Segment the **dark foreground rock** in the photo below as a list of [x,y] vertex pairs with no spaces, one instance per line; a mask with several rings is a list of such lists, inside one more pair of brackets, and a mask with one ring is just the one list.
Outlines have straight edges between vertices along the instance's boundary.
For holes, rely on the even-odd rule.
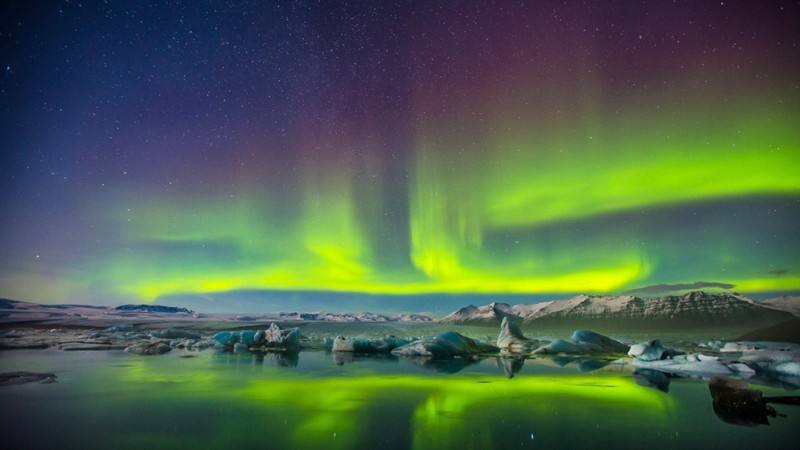
[[709,383],[709,389],[712,397],[713,409],[719,418],[728,423],[743,426],[769,425],[769,418],[773,418],[778,416],[777,412],[767,403],[777,403],[795,405],[800,405],[800,396],[787,396],[765,397],[761,391],[751,389],[745,381],[714,377]]
[[426,337],[394,349],[391,353],[400,356],[416,356],[429,357],[437,359],[445,359],[460,356],[462,357],[496,352],[500,349],[492,345],[483,343],[472,339],[455,332],[450,331],[431,337]]
[[58,382],[55,374],[49,373],[40,373],[32,372],[18,371],[16,372],[8,372],[0,373],[0,386],[6,386],[30,383],[38,383],[45,384]]

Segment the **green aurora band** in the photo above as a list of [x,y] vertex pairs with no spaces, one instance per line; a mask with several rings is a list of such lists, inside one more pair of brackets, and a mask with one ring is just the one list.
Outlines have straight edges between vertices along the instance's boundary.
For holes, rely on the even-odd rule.
[[[149,301],[168,294],[219,292],[238,289],[321,290],[390,294],[447,293],[610,293],[655,283],[691,282],[700,279],[733,284],[741,292],[784,291],[800,288],[797,233],[785,222],[763,219],[752,226],[778,239],[765,250],[753,245],[753,229],[711,218],[664,227],[625,217],[647,211],[669,215],[670,208],[688,208],[701,213],[720,202],[753,199],[796,199],[800,192],[800,131],[796,109],[766,98],[713,113],[714,108],[641,114],[596,121],[593,126],[543,126],[493,135],[470,147],[444,135],[419,141],[407,187],[408,211],[404,226],[387,227],[381,196],[390,186],[377,184],[352,170],[353,160],[334,168],[311,166],[295,183],[298,193],[296,205],[256,184],[241,184],[235,199],[142,196],[148,200],[105,218],[122,230],[131,251],[106,254],[81,283],[105,286]],[[788,275],[774,276],[767,273],[772,266],[788,269]]]

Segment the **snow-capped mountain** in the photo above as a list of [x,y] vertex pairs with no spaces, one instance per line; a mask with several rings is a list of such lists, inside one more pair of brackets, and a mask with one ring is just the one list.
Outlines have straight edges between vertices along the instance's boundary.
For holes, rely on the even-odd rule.
[[504,315],[518,315],[512,310],[512,306],[506,303],[499,303],[493,302],[493,303],[479,307],[472,305],[464,307],[442,318],[439,322],[448,323],[492,322],[496,321],[499,323]]
[[432,322],[433,318],[427,314],[417,313],[408,313],[391,315],[367,312],[345,312],[341,313],[321,312],[283,312],[249,315],[214,313],[196,313],[185,308],[159,305],[123,305],[118,307],[106,306],[64,304],[58,305],[41,304],[0,298],[0,323],[8,323],[22,321],[32,322],[42,320],[52,321],[67,320],[77,321],[84,320],[159,320],[167,318],[171,320],[231,320],[243,322],[274,321],[375,322]]
[[568,299],[529,304],[510,305],[503,303],[494,303],[480,307],[470,306],[461,309],[443,318],[441,322],[460,323],[488,323],[499,322],[504,315],[514,316],[524,322],[566,320],[600,319],[662,321],[707,321],[711,323],[723,323],[753,321],[774,321],[787,320],[792,317],[789,313],[765,306],[739,294],[727,293],[713,294],[699,291],[677,296],[668,296],[652,298],[643,298],[630,295],[614,296],[599,296],[579,295]]

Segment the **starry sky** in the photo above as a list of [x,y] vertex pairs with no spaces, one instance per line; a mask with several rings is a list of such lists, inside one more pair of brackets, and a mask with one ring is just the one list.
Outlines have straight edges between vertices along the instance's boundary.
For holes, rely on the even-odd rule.
[[795,1],[477,1],[423,2],[3,1],[0,64],[0,296],[41,302],[108,303],[199,297],[220,301],[238,296],[359,303],[378,305],[415,297],[423,309],[440,296],[559,296],[577,293],[664,293],[699,288],[762,295],[800,291],[800,5]]

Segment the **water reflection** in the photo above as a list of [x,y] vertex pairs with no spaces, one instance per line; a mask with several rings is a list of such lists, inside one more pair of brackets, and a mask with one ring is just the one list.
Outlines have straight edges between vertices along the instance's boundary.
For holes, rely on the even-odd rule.
[[347,363],[352,363],[362,361],[387,362],[395,363],[399,361],[399,358],[393,355],[385,353],[373,354],[364,354],[349,352],[336,351],[334,352],[329,352],[333,354],[333,359],[335,364],[341,366]]
[[214,355],[214,359],[218,361],[223,361],[228,364],[239,365],[264,365],[276,367],[295,368],[299,365],[299,351],[283,351],[281,352],[246,352],[242,353],[218,352]]
[[408,357],[407,359],[419,367],[441,373],[455,374],[468,367],[481,361],[483,358],[458,358],[443,360],[439,360],[428,357]]
[[517,357],[519,358],[511,357],[497,357],[496,362],[498,367],[503,370],[507,378],[513,378],[523,367],[525,362],[525,358]]
[[634,378],[639,385],[652,388],[667,393],[669,392],[670,379],[670,375],[653,369],[638,369],[633,372]]
[[274,352],[256,353],[255,356],[257,364],[265,364],[277,367],[283,367],[294,368],[298,366],[299,360],[299,352],[295,351],[294,352],[289,351],[285,352]]
[[[35,361],[21,353],[3,354],[5,367],[33,370],[58,369],[58,384],[0,388],[0,405],[4,414],[4,448],[107,448],[112,441],[116,448],[210,448],[394,449],[627,448],[677,448],[794,448],[800,417],[795,410],[775,404],[790,399],[770,396],[773,391],[765,387],[759,409],[741,409],[734,395],[733,401],[698,380],[684,381],[651,371],[629,372],[621,365],[587,374],[579,373],[573,359],[565,370],[548,358],[492,358],[443,361],[345,354],[339,355],[358,366],[334,367],[335,355],[318,350],[302,353],[233,354],[204,352],[191,359],[180,358],[180,352],[159,357],[137,357],[100,354],[73,355],[60,352],[36,354]],[[37,432],[43,423],[57,423],[62,428],[76,431],[66,436]],[[788,418],[773,418],[769,408],[787,414]]]
[[548,358],[561,367],[563,367],[572,364],[581,372],[590,372],[598,370],[610,364],[613,360],[593,358],[582,356],[569,356],[564,355],[560,356],[553,356]]
[[[746,381],[717,378],[712,378],[708,384],[714,412],[719,419],[728,424],[750,427],[761,425],[770,425],[769,419],[782,416],[770,404],[800,405],[800,396],[764,396],[761,391],[750,388]],[[326,352],[338,366],[360,362],[365,364],[382,363],[397,363],[402,360],[429,371],[446,374],[456,374],[471,366],[482,367],[484,371],[492,365],[478,365],[485,360],[490,363],[492,358],[470,357],[466,358],[436,359],[425,357],[399,357],[389,354],[361,354],[350,352]],[[523,357],[504,356],[494,357],[494,366],[507,378],[514,378],[526,364],[538,364],[542,367],[571,367],[581,372],[595,372],[608,366],[613,360],[561,355],[528,360]],[[229,365],[263,365],[285,368],[298,368],[300,352],[277,352],[249,353],[217,353],[215,358]],[[635,384],[668,394],[672,381],[682,377],[652,369],[640,368],[624,375],[634,380]],[[762,373],[749,379],[752,383],[788,389],[797,389],[799,379],[792,377],[777,377]],[[542,383],[542,378],[526,380],[535,383]],[[321,355],[311,355],[312,360]]]

